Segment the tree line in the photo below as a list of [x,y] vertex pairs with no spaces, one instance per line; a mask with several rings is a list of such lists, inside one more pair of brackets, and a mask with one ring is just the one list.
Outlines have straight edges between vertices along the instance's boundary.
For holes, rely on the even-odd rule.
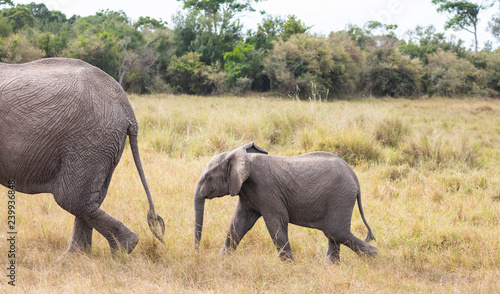
[[[398,26],[372,21],[362,27],[347,25],[345,30],[333,32],[326,36],[310,33],[310,27],[293,15],[284,17],[265,14],[257,29],[244,32],[238,16],[254,11],[253,4],[263,0],[182,0],[184,10],[176,12],[170,23],[145,16],[133,21],[122,11],[99,11],[94,15],[83,17],[74,15],[69,18],[60,11],[50,10],[43,4],[16,5],[10,0],[0,0],[0,62],[21,63],[47,57],[65,57],[82,59],[100,68],[115,78],[126,91],[136,93],[180,93],[204,95],[223,94],[242,95],[251,91],[266,92],[305,99],[328,99],[359,95],[406,97],[426,95],[498,97],[500,92],[500,49],[493,50],[490,41],[482,51],[466,49],[463,41],[447,37],[433,27],[418,27],[408,32],[406,40],[399,39],[394,32]],[[489,24],[493,36],[500,39],[500,16],[495,16]]]

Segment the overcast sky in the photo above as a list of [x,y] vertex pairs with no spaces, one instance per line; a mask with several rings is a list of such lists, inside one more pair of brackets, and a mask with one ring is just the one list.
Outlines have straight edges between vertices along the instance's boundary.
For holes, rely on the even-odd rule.
[[[312,26],[311,32],[326,35],[330,32],[342,30],[350,23],[362,27],[367,21],[374,20],[387,24],[397,24],[399,28],[396,32],[399,38],[404,38],[407,31],[414,28],[418,25],[423,26],[434,25],[439,32],[445,32],[444,27],[447,17],[436,12],[436,6],[432,5],[431,0],[298,0],[266,0],[253,6],[258,11],[264,10],[267,14],[285,16],[294,14],[308,26]],[[101,10],[122,10],[131,18],[135,20],[142,16],[148,16],[162,19],[171,25],[171,16],[178,10],[182,8],[181,2],[174,0],[141,0],[137,1],[107,0],[13,0],[15,4],[32,2],[43,3],[51,10],[60,10],[69,17],[74,14],[82,16],[92,15]],[[487,30],[488,22],[495,13],[499,11],[497,4],[495,7],[484,12],[480,15],[481,19],[478,30],[480,49],[487,40],[492,41],[496,49],[500,44]],[[247,28],[255,29],[262,18],[259,12],[250,13],[240,18]],[[468,48],[473,44],[473,34],[465,32],[454,32],[450,30],[447,35],[453,34],[465,41]]]

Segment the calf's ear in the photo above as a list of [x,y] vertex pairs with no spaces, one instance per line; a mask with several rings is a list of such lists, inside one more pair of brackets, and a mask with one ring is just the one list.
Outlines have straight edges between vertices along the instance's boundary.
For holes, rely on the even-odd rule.
[[253,143],[249,143],[242,146],[239,148],[245,149],[247,153],[255,153],[268,154],[268,152],[255,144],[255,143],[251,142]]
[[247,180],[250,174],[250,169],[251,163],[246,149],[242,148],[238,148],[228,153],[228,172],[229,192],[231,196],[238,195],[241,189],[242,184]]

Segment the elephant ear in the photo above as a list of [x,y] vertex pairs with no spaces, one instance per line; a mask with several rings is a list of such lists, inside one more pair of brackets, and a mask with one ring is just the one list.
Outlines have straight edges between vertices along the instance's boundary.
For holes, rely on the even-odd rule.
[[247,153],[255,153],[268,154],[268,152],[255,144],[255,143],[251,142],[253,143],[249,143],[242,146],[240,148],[246,149]]
[[239,194],[243,183],[247,180],[250,174],[250,170],[251,164],[250,159],[247,153],[255,153],[268,154],[268,152],[256,145],[252,142],[244,145],[232,151],[228,154],[228,162],[229,184],[229,192],[231,196],[235,196]]
[[243,182],[245,182],[249,176],[250,172],[250,160],[247,153],[245,149],[241,148],[237,148],[231,152],[228,156],[229,190],[230,195],[234,196],[238,195],[241,189]]

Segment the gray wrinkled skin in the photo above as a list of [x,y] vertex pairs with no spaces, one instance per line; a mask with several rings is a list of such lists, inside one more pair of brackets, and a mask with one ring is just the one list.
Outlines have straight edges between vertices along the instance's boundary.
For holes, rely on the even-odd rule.
[[52,193],[57,204],[76,217],[70,245],[67,252],[90,251],[94,228],[107,239],[113,253],[120,247],[129,252],[137,245],[138,237],[120,222],[99,208],[106,195],[113,172],[119,161],[125,145],[127,136],[129,136],[134,159],[145,188],[154,215],[154,209],[142,168],[137,146],[137,137],[138,127],[133,111],[124,91],[114,79],[99,69],[82,61],[62,58],[51,58],[18,65],[0,64],[0,184],[7,186],[9,180],[14,180],[16,190],[27,194],[44,193]]
[[[366,243],[375,239],[370,228],[365,219],[361,204],[360,189],[358,180],[354,172],[347,163],[337,156],[327,152],[315,152],[298,156],[286,157],[270,156],[263,150],[251,142],[234,150],[216,155],[211,159],[202,173],[194,194],[195,216],[195,249],[199,248],[203,224],[203,217],[205,200],[226,195],[239,195],[239,200],[229,228],[225,242],[221,249],[221,255],[235,250],[243,237],[253,226],[258,219],[262,216],[281,258],[285,260],[292,260],[292,253],[288,238],[288,223],[321,230],[328,239],[327,261],[338,262],[341,243],[361,255],[376,256],[378,249]],[[366,242],[357,238],[350,231],[353,208],[357,200],[361,216],[368,230]]]

